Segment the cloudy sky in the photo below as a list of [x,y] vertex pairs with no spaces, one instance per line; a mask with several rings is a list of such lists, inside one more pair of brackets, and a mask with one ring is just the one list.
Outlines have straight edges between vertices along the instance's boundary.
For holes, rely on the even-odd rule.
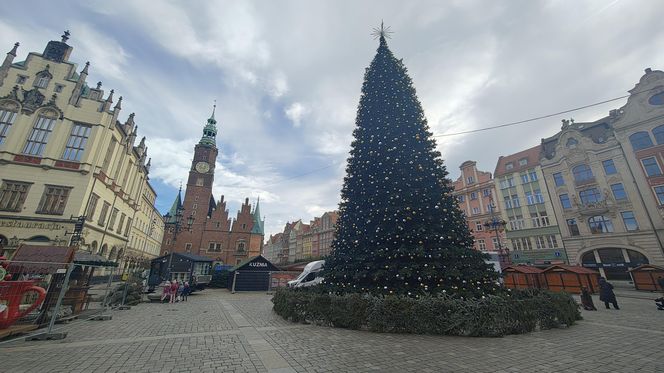
[[[388,44],[397,57],[405,60],[434,135],[445,135],[535,117],[622,96],[639,80],[645,68],[664,69],[664,8],[659,1],[366,1],[344,0],[314,1],[20,1],[3,1],[0,17],[0,47],[9,51],[16,40],[22,43],[16,61],[23,60],[29,51],[42,52],[47,40],[58,40],[64,29],[71,30],[72,62],[91,62],[89,82],[103,81],[103,87],[124,96],[122,120],[135,111],[140,136],[146,136],[152,162],[151,182],[159,193],[157,206],[165,212],[172,202],[180,182],[186,180],[193,150],[216,99],[219,133],[215,196],[225,195],[233,217],[243,198],[261,199],[261,209],[266,218],[266,234],[280,232],[286,222],[302,218],[305,222],[337,206],[364,72],[376,52],[377,42],[369,34],[383,20],[395,32]],[[497,158],[533,146],[559,130],[561,119],[573,117],[577,121],[595,121],[626,102],[620,101],[511,128],[465,135],[436,137],[452,178],[458,177],[458,166],[467,159],[477,160],[479,169],[493,172]]]

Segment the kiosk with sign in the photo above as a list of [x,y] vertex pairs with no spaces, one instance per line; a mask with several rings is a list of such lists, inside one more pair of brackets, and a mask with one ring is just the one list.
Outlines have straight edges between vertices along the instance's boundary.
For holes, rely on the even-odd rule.
[[280,271],[277,267],[264,257],[260,255],[245,261],[230,269],[229,282],[229,287],[233,292],[238,291],[268,291],[270,287],[270,273]]

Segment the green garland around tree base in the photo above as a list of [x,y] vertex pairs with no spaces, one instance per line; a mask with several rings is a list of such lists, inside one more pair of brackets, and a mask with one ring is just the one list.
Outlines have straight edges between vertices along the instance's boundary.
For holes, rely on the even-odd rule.
[[539,330],[566,327],[581,319],[578,305],[569,294],[552,292],[535,289],[505,291],[498,294],[476,299],[462,299],[445,296],[435,296],[415,298],[399,296],[373,296],[365,294],[353,294],[337,295],[324,293],[316,289],[289,289],[279,288],[273,297],[274,311],[285,319],[295,322],[311,323],[327,326],[383,332],[488,337],[497,337],[513,334],[521,334]]

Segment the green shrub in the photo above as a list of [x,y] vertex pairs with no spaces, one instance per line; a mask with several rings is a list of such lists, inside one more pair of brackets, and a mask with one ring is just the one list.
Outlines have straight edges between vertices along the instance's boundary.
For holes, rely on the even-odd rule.
[[447,296],[434,296],[417,298],[398,296],[379,297],[363,294],[352,294],[338,295],[323,293],[317,288],[297,289],[278,288],[273,297],[274,311],[287,320],[352,329],[366,329],[377,332],[496,337],[512,334],[522,334],[541,329],[557,328],[571,325],[581,318],[578,305],[570,295],[565,293],[557,293],[536,289],[506,291],[482,298],[464,299]]
[[215,288],[227,288],[228,282],[229,273],[231,273],[227,270],[224,270],[220,271],[215,271],[212,275],[211,280],[209,284],[210,287]]

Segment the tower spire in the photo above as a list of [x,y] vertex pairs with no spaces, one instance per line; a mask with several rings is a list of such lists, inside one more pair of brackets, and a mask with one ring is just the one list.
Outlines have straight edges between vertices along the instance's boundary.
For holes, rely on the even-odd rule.
[[216,124],[217,122],[215,118],[216,104],[216,100],[213,106],[213,110],[210,118],[208,118],[207,123],[203,130],[203,135],[199,143],[199,144],[204,145],[215,147],[216,145],[216,137],[217,131]]

